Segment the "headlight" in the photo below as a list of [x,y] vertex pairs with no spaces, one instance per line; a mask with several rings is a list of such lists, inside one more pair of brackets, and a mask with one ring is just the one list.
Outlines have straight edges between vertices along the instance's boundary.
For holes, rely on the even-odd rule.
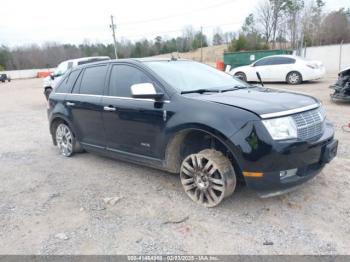
[[297,138],[297,127],[292,117],[284,117],[280,118],[276,118],[274,119],[264,120],[262,121],[264,125],[267,129],[271,136],[274,140],[281,140],[288,139]]

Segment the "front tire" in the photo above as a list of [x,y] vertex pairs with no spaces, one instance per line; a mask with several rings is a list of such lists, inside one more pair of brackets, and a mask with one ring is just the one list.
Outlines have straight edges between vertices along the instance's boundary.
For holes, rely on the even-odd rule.
[[245,82],[247,82],[247,78],[245,73],[241,72],[238,72],[234,74],[235,77]]
[[288,73],[287,77],[286,78],[287,83],[293,85],[297,85],[302,83],[302,76],[299,72],[295,71]]
[[211,149],[205,149],[198,153],[189,155],[183,160],[180,171],[180,176],[181,182],[186,193],[194,202],[206,207],[214,207],[221,203],[223,199],[233,194],[236,186],[236,177],[234,169],[231,163],[221,152]]

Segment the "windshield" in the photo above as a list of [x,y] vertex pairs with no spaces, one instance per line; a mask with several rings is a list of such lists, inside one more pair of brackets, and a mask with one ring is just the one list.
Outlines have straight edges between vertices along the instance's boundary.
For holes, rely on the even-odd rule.
[[62,62],[62,64],[61,62],[55,70],[54,73],[55,76],[60,76],[64,74],[68,69],[68,63],[66,62]]
[[188,91],[198,89],[217,89],[222,90],[233,87],[238,86],[250,87],[247,83],[237,79],[230,75],[207,65],[196,62],[190,61],[152,61],[150,62],[143,62],[148,66],[156,73],[161,77],[169,84],[179,91]]

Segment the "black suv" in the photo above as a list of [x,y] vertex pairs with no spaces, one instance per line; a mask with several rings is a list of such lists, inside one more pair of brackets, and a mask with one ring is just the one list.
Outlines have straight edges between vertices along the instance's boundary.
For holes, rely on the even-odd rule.
[[8,82],[12,81],[10,80],[12,79],[5,74],[0,74],[0,81],[4,83],[7,79]]
[[332,126],[326,119],[320,102],[314,98],[309,96],[249,85],[225,73],[203,64],[187,60],[159,59],[127,59],[101,62],[82,66],[67,72],[49,98],[48,105],[48,115],[53,143],[58,146],[60,153],[65,156],[84,150],[165,170],[172,173],[179,173],[184,190],[191,199],[207,207],[215,206],[233,193],[238,182],[242,182],[259,193],[263,197],[276,195],[289,191],[319,173],[326,163],[330,162],[336,154],[338,141],[334,139],[334,131]]

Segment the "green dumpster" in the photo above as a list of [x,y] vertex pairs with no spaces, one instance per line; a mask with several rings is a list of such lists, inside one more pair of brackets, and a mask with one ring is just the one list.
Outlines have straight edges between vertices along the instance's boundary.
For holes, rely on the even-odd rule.
[[230,52],[225,52],[224,55],[224,62],[225,66],[230,65],[232,69],[233,68],[240,66],[248,65],[264,57],[273,55],[292,54],[293,50],[288,50],[278,49],[276,50],[266,50],[252,51]]

